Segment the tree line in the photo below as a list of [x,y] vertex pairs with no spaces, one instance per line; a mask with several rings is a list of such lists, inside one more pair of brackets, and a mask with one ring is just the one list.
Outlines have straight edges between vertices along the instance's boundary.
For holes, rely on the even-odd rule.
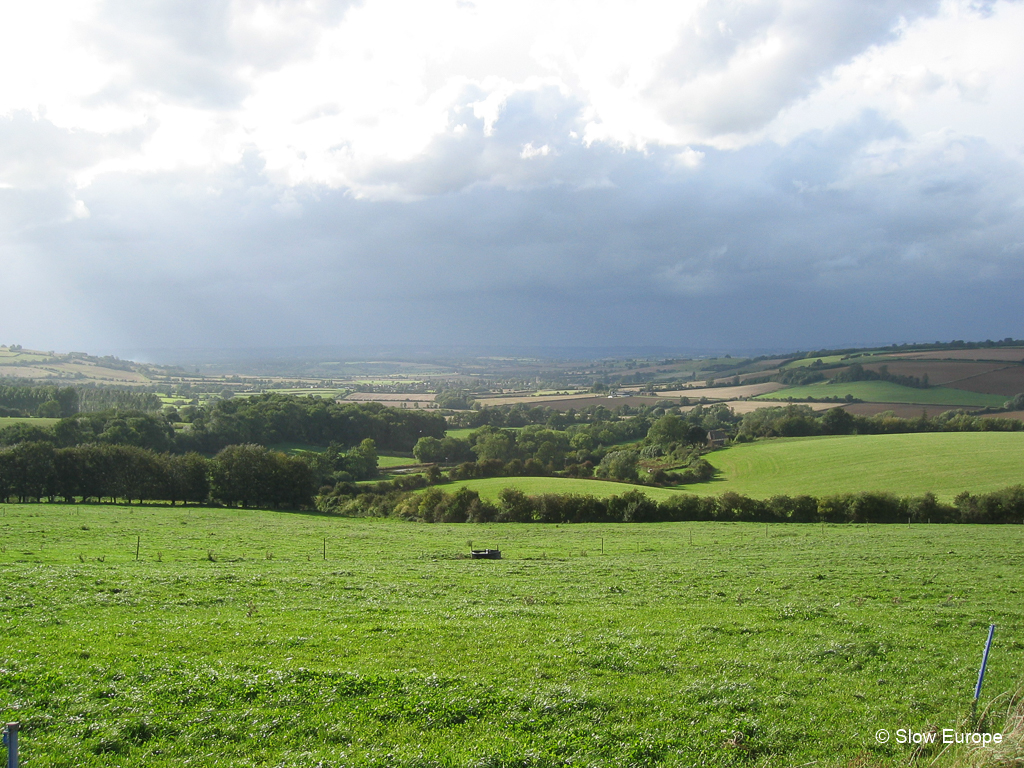
[[209,454],[229,445],[248,443],[264,445],[292,442],[325,447],[333,443],[345,446],[358,445],[363,439],[372,439],[380,451],[411,452],[420,437],[444,438],[447,427],[444,417],[439,414],[406,409],[390,408],[376,402],[362,403],[339,402],[317,397],[302,397],[268,393],[254,396],[219,401],[200,410],[189,430],[183,430],[174,437],[178,450],[192,450]]
[[0,417],[30,417],[63,418],[86,412],[99,411],[113,408],[144,411],[158,411],[162,405],[160,398],[152,393],[107,388],[41,385],[0,384]]
[[535,476],[559,474],[571,477],[592,477],[637,482],[641,480],[640,459],[654,459],[659,464],[681,468],[681,472],[656,471],[651,479],[655,484],[668,485],[708,479],[712,470],[701,458],[709,429],[734,428],[740,419],[725,405],[696,407],[685,413],[666,413],[664,408],[646,408],[640,414],[627,418],[612,415],[610,420],[572,423],[562,429],[552,429],[546,425],[532,424],[519,429],[499,428],[488,424],[472,432],[468,437],[422,438],[414,448],[414,455],[420,462],[453,465],[447,474],[451,480],[501,476]]
[[104,445],[96,444],[59,448],[48,442],[28,442],[0,450],[0,501],[102,502],[123,500],[128,502],[213,503],[258,507],[299,509],[312,506],[316,479],[314,467],[305,460],[255,445],[237,445],[224,448],[211,459],[197,453],[173,454],[127,445]]
[[[1016,419],[988,417],[960,410],[950,410],[932,417],[923,414],[916,418],[897,417],[890,412],[871,416],[854,415],[842,408],[833,408],[823,412],[815,412],[807,405],[790,405],[759,409],[742,416],[734,437],[740,442],[767,437],[787,437],[821,435],[872,434],[889,434],[923,432],[973,431],[1024,431],[1024,422]],[[1003,406],[1007,411],[1024,407],[1024,395],[1017,395]]]
[[480,497],[478,493],[464,486],[451,494],[436,486],[418,493],[394,491],[384,495],[364,493],[346,499],[317,497],[320,510],[341,515],[394,517],[431,523],[497,522],[522,523],[622,523],[711,521],[779,523],[933,523],[1024,524],[1024,486],[1017,486],[985,494],[962,493],[950,504],[938,501],[932,493],[914,497],[899,497],[892,494],[867,492],[820,497],[806,496],[777,496],[763,500],[728,492],[717,497],[681,493],[658,503],[637,490],[606,498],[576,494],[547,494],[530,496],[515,488],[503,488],[496,503]]
[[229,445],[254,444],[267,446],[291,442],[323,447],[332,445],[352,446],[369,437],[382,451],[411,452],[420,437],[444,438],[447,424],[439,414],[388,408],[379,403],[337,403],[323,398],[267,394],[252,397],[223,400],[195,409],[189,426],[176,429],[164,414],[115,409],[94,413],[79,413],[62,419],[51,427],[20,423],[0,429],[0,446],[31,442],[48,442],[59,448],[92,443],[133,446],[158,452],[214,454]]

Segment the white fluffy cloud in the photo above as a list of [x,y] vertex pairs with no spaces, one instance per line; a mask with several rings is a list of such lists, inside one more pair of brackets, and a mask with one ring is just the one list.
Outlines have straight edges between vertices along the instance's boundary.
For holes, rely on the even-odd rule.
[[[618,302],[695,334],[711,331],[685,319],[703,301],[720,313],[720,342],[754,338],[734,316],[765,284],[776,287],[760,311],[786,318],[781,296],[839,314],[843,340],[905,340],[900,313],[842,311],[841,292],[878,295],[878,284],[915,280],[923,294],[967,286],[991,316],[989,326],[967,314],[919,316],[954,335],[1024,333],[1016,307],[991,297],[1022,282],[1021,112],[1024,101],[1024,4],[1007,0],[632,0],[415,0],[41,0],[0,11],[0,68],[18,74],[0,81],[0,261],[21,280],[62,284],[45,316],[15,299],[0,310],[0,321],[30,337],[69,334],[67,316],[92,317],[74,327],[112,344],[172,343],[162,326],[175,307],[187,307],[190,327],[210,340],[242,345],[260,324],[326,336],[375,332],[360,320],[384,307],[399,328],[415,310],[425,335],[445,333],[453,295],[460,295],[479,332],[564,341],[586,333],[582,308]],[[125,326],[109,302],[159,309],[152,321]],[[779,344],[812,338],[781,321]],[[635,336],[610,320],[606,330],[620,344]],[[330,309],[326,320],[310,309],[311,294]],[[90,339],[68,336],[67,346],[90,346]],[[826,322],[813,343],[829,343]]]
[[[246,150],[256,150],[277,182],[287,185],[310,183],[350,188],[357,194],[400,197],[461,183],[564,182],[565,162],[538,167],[527,147],[549,147],[546,157],[564,155],[562,147],[604,144],[638,151],[652,145],[675,147],[692,160],[698,144],[726,148],[763,140],[785,141],[868,107],[903,120],[916,138],[935,131],[964,132],[1006,145],[1012,138],[1023,69],[1016,41],[1024,8],[1011,2],[982,7],[964,0],[877,0],[839,3],[804,0],[720,0],[680,2],[485,2],[373,0],[367,3],[244,0],[63,3],[54,0],[12,8],[3,26],[5,70],[23,73],[0,88],[0,112],[26,111],[63,129],[113,135],[146,133],[132,153],[112,152],[77,172],[80,185],[107,171],[141,172],[236,163]],[[437,162],[465,159],[469,168],[432,184],[422,178],[432,154]],[[522,112],[527,99],[538,109],[530,116]],[[408,165],[408,190],[399,168]]]

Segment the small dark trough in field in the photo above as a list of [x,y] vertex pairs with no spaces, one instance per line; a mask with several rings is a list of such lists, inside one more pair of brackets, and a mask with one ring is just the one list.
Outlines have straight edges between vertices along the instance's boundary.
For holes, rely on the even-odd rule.
[[472,559],[501,559],[501,551],[496,549],[484,549],[482,550],[472,550],[471,553]]

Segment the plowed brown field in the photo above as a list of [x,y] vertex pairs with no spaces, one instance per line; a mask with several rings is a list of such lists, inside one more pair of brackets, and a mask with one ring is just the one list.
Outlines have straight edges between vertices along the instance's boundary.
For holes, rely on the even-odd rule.
[[1018,365],[990,372],[983,375],[952,383],[948,386],[967,391],[1000,395],[1011,397],[1024,391],[1024,366]]
[[1013,411],[994,414],[987,414],[982,416],[982,418],[1006,418],[1024,421],[1024,411]]
[[[740,401],[729,401],[724,404],[728,406],[737,414],[744,414],[768,407],[784,407],[790,404],[785,402],[768,400],[742,400]],[[837,403],[808,402],[810,403],[796,403],[796,405],[805,405],[809,407],[814,411],[822,411],[837,407]],[[694,406],[682,408],[681,410],[687,411],[691,410]]]
[[893,356],[905,359],[960,360],[983,360],[1017,362],[1024,361],[1024,348],[1000,348],[965,350],[943,350],[928,352],[894,353]]
[[[886,365],[890,374],[922,378],[927,373],[931,386],[948,385],[959,380],[988,373],[1005,367],[1004,363],[964,361],[894,361],[890,363],[872,363],[863,365],[864,369],[878,372],[882,365]],[[830,378],[848,369],[842,368],[822,372],[826,377]]]
[[389,403],[398,401],[407,402],[433,402],[436,396],[435,394],[416,393],[412,394],[390,393],[357,393],[350,393],[345,399],[349,401],[368,402],[380,402]]
[[595,396],[580,398],[569,398],[558,400],[549,400],[537,398],[531,398],[526,404],[546,407],[564,411],[571,409],[581,410],[593,406],[603,406],[611,411],[624,405],[632,407],[644,405],[650,406],[663,403],[669,406],[678,406],[678,399],[671,399],[660,397],[643,397],[635,396],[614,398]]
[[736,386],[687,389],[659,392],[659,396],[669,398],[679,397],[698,398],[705,397],[716,400],[729,400],[738,398],[749,397],[776,391],[785,388],[783,384],[776,382],[766,382],[757,384]]

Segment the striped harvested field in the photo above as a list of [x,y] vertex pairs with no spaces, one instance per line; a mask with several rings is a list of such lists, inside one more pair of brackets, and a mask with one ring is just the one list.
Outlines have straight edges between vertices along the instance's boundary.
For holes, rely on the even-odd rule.
[[574,399],[595,399],[595,394],[587,393],[556,395],[518,395],[507,397],[496,397],[480,398],[475,401],[481,404],[489,406],[502,405],[525,404],[531,405],[546,404],[552,402],[559,402]]
[[411,394],[399,393],[367,393],[357,392],[347,395],[344,399],[348,401],[361,402],[380,402],[384,403],[403,402],[427,402],[431,403],[436,399],[436,394],[415,393]]
[[786,385],[776,382],[765,382],[761,383],[736,386],[695,388],[667,391],[656,393],[660,396],[668,398],[685,397],[696,399],[703,397],[714,400],[731,400],[765,394],[783,389]]
[[[772,407],[783,407],[789,404],[783,402],[768,400],[758,400],[753,400],[727,401],[724,404],[731,408],[735,413],[740,415],[750,413],[763,408]],[[803,405],[808,407],[815,411],[822,411],[837,407],[836,403],[809,402],[807,403],[793,403],[797,405]],[[688,407],[683,407],[679,410],[688,411],[697,406],[690,406]]]

